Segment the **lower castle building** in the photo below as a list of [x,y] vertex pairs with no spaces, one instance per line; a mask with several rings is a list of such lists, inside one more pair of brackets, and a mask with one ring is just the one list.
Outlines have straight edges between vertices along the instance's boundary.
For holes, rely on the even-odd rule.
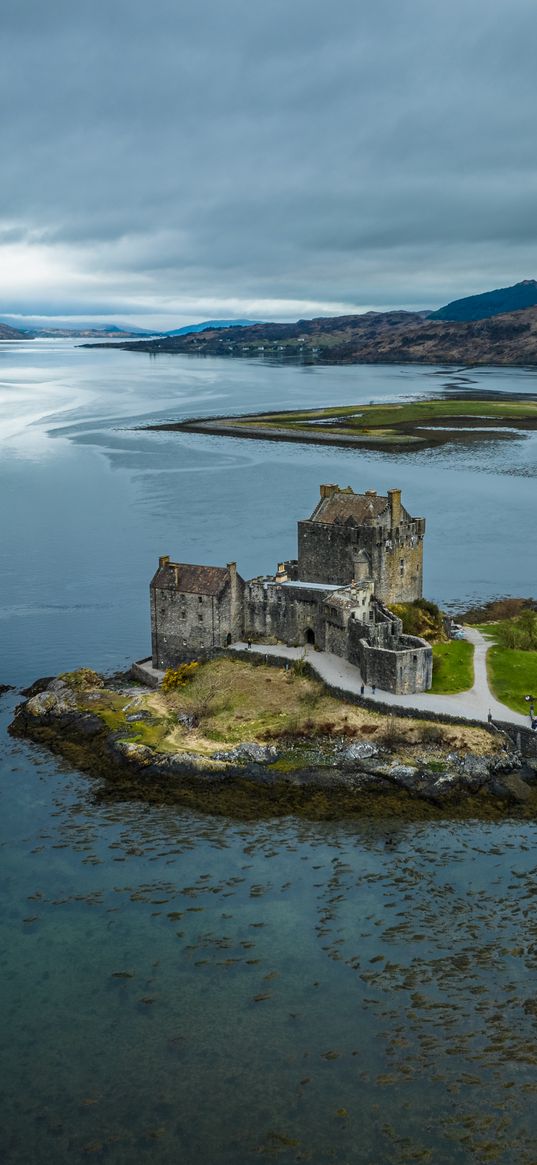
[[389,608],[388,603],[410,602],[422,596],[422,572],[425,519],[411,517],[402,505],[400,490],[390,490],[385,498],[370,490],[361,495],[334,485],[321,485],[320,500],[309,519],[298,523],[298,559],[280,563],[275,575],[243,580],[234,562],[222,567],[180,564],[163,555],[150,586],[153,666],[162,670],[188,660],[206,658],[237,641],[281,643],[293,646],[311,645],[344,658],[359,668],[364,683],[395,693],[410,693],[428,690],[432,680],[432,649],[423,639],[403,634],[401,621]]

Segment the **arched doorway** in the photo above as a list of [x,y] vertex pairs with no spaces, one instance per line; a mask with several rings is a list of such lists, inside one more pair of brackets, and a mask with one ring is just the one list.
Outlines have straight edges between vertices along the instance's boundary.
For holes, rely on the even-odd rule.
[[315,634],[312,628],[307,628],[305,634],[305,643],[311,645],[315,645]]
[[226,637],[226,645],[229,646],[230,646],[232,642],[232,638],[231,633],[228,633]]

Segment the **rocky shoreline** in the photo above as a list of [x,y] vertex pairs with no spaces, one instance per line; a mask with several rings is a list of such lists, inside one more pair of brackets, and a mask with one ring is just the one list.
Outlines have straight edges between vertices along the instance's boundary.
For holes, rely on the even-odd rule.
[[[245,742],[233,747],[220,746],[208,757],[192,751],[167,752],[127,738],[125,732],[111,729],[100,714],[90,708],[102,698],[102,688],[85,694],[82,709],[79,688],[60,677],[31,685],[29,697],[16,708],[10,732],[43,745],[60,754],[79,769],[101,779],[104,795],[141,798],[152,801],[183,802],[214,812],[247,814],[258,811],[264,804],[273,814],[311,809],[322,816],[345,812],[368,814],[382,813],[492,815],[515,811],[533,818],[537,813],[537,767],[523,761],[506,736],[500,748],[486,756],[453,751],[441,761],[418,765],[405,763],[395,749],[381,748],[367,741],[350,741],[336,737],[290,743],[283,740],[269,743]],[[128,681],[119,686],[117,679],[107,682],[128,701],[136,690]],[[134,711],[128,718],[134,726],[145,714]]]

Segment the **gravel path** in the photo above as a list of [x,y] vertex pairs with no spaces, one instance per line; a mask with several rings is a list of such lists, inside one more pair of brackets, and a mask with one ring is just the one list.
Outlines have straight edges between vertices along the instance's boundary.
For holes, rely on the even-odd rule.
[[[486,655],[490,644],[478,630],[465,628],[465,636],[474,646],[474,685],[468,691],[454,695],[437,695],[429,693],[419,693],[408,695],[395,695],[379,689],[373,694],[371,687],[366,686],[364,696],[372,703],[377,701],[382,704],[450,715],[455,717],[486,722],[490,711],[494,720],[504,721],[530,728],[529,716],[520,715],[495,699],[489,688],[486,667]],[[362,679],[358,668],[338,656],[308,647],[293,648],[282,645],[269,646],[252,644],[251,651],[263,655],[275,655],[291,660],[295,660],[304,656],[312,667],[323,680],[351,693],[360,694]],[[247,643],[239,642],[232,645],[232,650],[247,650]]]

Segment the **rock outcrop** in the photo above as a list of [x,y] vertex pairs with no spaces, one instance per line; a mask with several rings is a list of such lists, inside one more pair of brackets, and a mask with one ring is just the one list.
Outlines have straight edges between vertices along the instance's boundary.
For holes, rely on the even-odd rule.
[[[374,801],[381,807],[385,798],[401,797],[407,806],[418,804],[446,812],[466,804],[473,812],[492,805],[531,814],[537,811],[537,774],[508,746],[487,756],[451,753],[441,761],[419,764],[404,763],[393,751],[360,741],[347,742],[339,738],[263,744],[253,741],[216,749],[208,756],[189,750],[169,752],[126,738],[126,732],[110,729],[98,711],[90,710],[103,690],[84,692],[62,678],[57,678],[17,707],[10,732],[44,744],[68,757],[78,767],[119,786],[123,795],[180,800],[186,793],[240,788],[243,799],[246,786],[253,797],[270,789],[272,798],[280,792],[287,810],[304,805],[304,797],[324,794],[335,809],[368,813]],[[208,801],[205,808],[218,810],[218,803]],[[131,688],[124,695],[131,700]]]

